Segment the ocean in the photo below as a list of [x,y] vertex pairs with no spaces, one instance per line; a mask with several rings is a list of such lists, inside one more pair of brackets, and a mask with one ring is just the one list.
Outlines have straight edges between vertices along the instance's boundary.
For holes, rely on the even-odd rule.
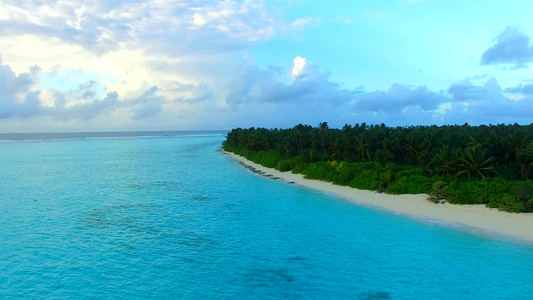
[[225,132],[150,132],[116,133],[20,134],[0,134],[0,298],[5,299],[320,299],[530,299],[533,295],[533,245],[454,229],[451,225],[413,220],[388,212],[359,206],[325,194],[254,174],[220,152]]

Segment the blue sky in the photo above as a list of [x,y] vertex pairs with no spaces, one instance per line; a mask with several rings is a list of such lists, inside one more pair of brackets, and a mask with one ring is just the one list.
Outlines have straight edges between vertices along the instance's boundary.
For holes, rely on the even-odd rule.
[[230,129],[234,127],[291,127],[299,123],[314,125],[326,120],[332,127],[365,122],[369,124],[384,123],[388,126],[462,124],[466,122],[472,125],[510,123],[529,124],[533,122],[533,43],[532,1],[385,0],[379,1],[292,0],[250,1],[167,1],[122,0],[112,1],[33,1],[3,0],[0,12],[0,132],[136,130]]

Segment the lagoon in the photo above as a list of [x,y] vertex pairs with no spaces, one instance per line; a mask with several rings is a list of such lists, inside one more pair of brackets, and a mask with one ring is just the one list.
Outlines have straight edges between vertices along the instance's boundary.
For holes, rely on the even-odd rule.
[[407,218],[384,211],[358,206],[322,193],[255,175],[218,151],[224,138],[221,133],[197,132],[188,134],[158,134],[128,135],[119,133],[88,137],[74,135],[49,138],[6,138],[0,145],[0,298],[85,298],[277,299],[281,298],[338,299],[524,299],[533,294],[533,245],[502,241]]

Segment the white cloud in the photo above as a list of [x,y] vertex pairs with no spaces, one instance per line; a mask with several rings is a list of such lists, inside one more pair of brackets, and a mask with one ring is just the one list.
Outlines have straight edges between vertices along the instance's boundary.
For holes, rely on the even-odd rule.
[[198,13],[194,13],[193,18],[193,23],[196,25],[201,26],[207,23],[207,21],[205,17]]
[[[286,12],[263,0],[200,0],[182,1],[160,0],[153,1],[137,0],[94,1],[90,5],[71,0],[43,1],[4,0],[0,9],[0,49],[2,56],[0,88],[0,131],[16,128],[62,130],[143,129],[229,128],[234,125],[249,126],[253,124],[268,126],[292,126],[296,122],[312,124],[333,119],[340,123],[393,121],[409,123],[408,118],[430,117],[458,120],[477,110],[470,118],[484,121],[483,100],[507,114],[523,115],[522,110],[528,110],[531,92],[527,81],[507,83],[513,93],[512,104],[496,82],[455,82],[448,94],[432,91],[422,84],[416,87],[401,84],[356,97],[364,88],[348,89],[301,55],[294,58],[293,65],[285,69],[275,66],[260,69],[254,61],[254,47],[273,39],[283,40],[301,37],[302,29],[321,24],[321,19],[300,15],[290,21],[283,16]],[[371,18],[389,18],[391,13],[379,11],[366,11],[365,16]],[[38,65],[41,71],[29,70],[31,65]],[[294,56],[283,57],[288,63]]]
[[354,20],[350,18],[344,18],[340,20],[342,22],[347,24],[351,24],[354,23]]
[[293,79],[294,79],[305,72],[304,71],[308,63],[307,62],[306,58],[303,58],[299,56],[297,56],[294,60],[294,66],[291,72],[291,75]]
[[[119,121],[125,126],[142,123],[142,119],[167,120],[171,126],[187,120],[179,120],[174,116],[194,113],[226,107],[225,96],[235,68],[247,63],[242,51],[260,42],[312,25],[312,20],[304,18],[293,21],[285,21],[266,9],[262,1],[215,1],[199,0],[180,2],[167,0],[151,1],[96,1],[86,6],[82,2],[66,0],[50,1],[23,1],[5,0],[0,9],[0,50],[7,68],[13,78],[25,78],[29,64],[36,63],[43,69],[42,74],[34,76],[24,93],[10,95],[1,100],[3,116],[13,120],[33,116],[52,127],[62,123],[75,128],[74,121],[89,126],[88,119],[96,120],[106,116],[111,121]],[[23,114],[21,102],[39,109],[31,112],[25,105]],[[88,109],[94,109],[94,114],[89,113]],[[6,123],[0,124],[0,132]],[[110,122],[100,122],[112,126]]]
[[321,22],[321,20],[317,18],[311,18],[307,17],[309,18],[301,18],[296,20],[289,24],[291,25],[288,26],[295,27],[303,27],[316,26],[320,24]]

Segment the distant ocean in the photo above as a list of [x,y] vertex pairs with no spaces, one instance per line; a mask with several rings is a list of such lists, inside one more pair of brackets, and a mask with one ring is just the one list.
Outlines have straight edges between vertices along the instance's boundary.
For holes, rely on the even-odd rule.
[[469,233],[355,205],[321,193],[258,176],[245,169],[219,151],[226,132],[197,132],[68,133],[54,134],[0,134],[0,299],[7,299],[324,299],[531,299],[533,292],[533,246]]
[[220,130],[214,130],[210,131],[143,131],[121,132],[77,132],[55,133],[0,133],[0,142],[41,141],[58,141],[84,139],[109,139],[132,138],[168,137],[191,136],[218,136],[225,135],[228,131]]

